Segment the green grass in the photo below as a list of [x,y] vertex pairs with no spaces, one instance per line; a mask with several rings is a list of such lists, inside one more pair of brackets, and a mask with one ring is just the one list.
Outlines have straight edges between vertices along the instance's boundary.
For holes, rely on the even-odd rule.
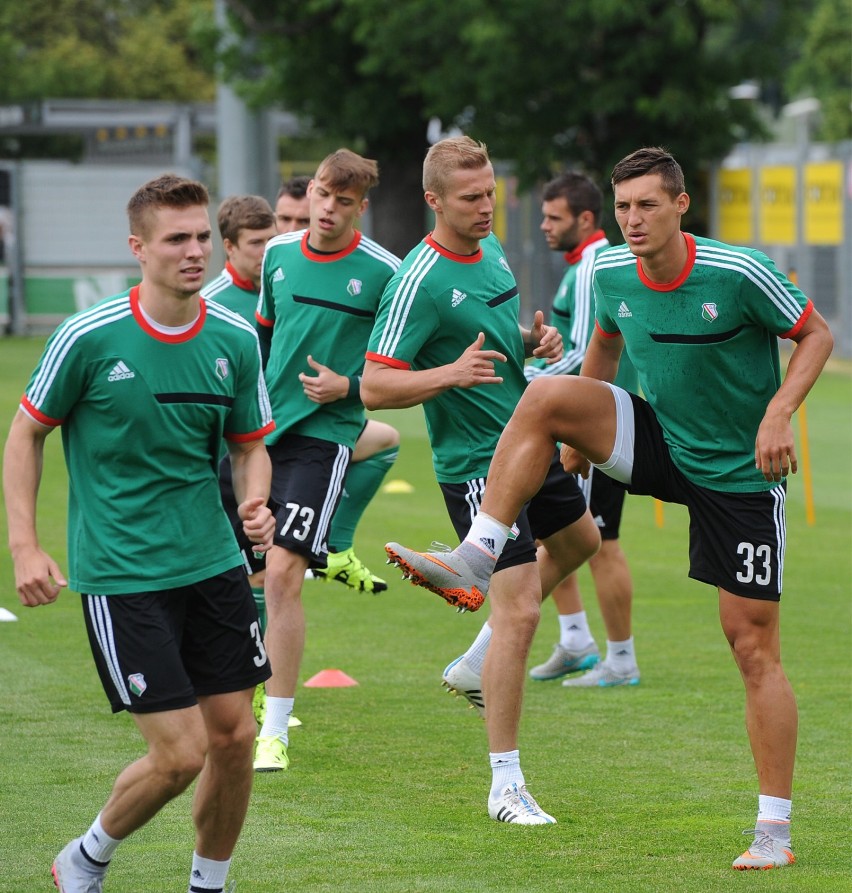
[[[635,575],[635,636],[643,683],[634,689],[568,692],[557,684],[529,684],[521,733],[522,762],[531,787],[560,824],[542,830],[499,825],[486,818],[485,799],[490,779],[483,723],[439,687],[440,671],[471,641],[483,615],[457,615],[437,599],[391,575],[387,594],[360,596],[332,583],[305,583],[308,630],[303,679],[325,668],[340,668],[360,682],[351,689],[300,689],[295,710],[305,725],[291,734],[292,771],[256,777],[250,812],[231,870],[241,892],[394,893],[686,891],[849,891],[852,821],[852,618],[850,612],[852,573],[852,380],[847,369],[826,373],[807,402],[817,524],[806,525],[801,475],[791,480],[782,638],[786,666],[800,703],[800,738],[794,801],[794,841],[799,864],[786,872],[733,873],[728,866],[747,842],[738,833],[755,819],[756,782],[743,724],[743,688],[719,628],[715,591],[687,578],[686,519],[683,509],[666,506],[664,528],[657,528],[650,499],[628,498],[622,538]],[[94,818],[121,767],[142,753],[141,740],[127,715],[111,716],[91,662],[77,595],[65,592],[54,606],[32,610],[18,606],[8,552],[0,548],[0,605],[18,613],[19,622],[0,624],[0,893],[52,890],[48,868],[55,853]],[[379,494],[358,531],[357,552],[379,573],[387,538],[425,547],[433,538],[454,541],[434,479],[420,410],[381,414],[404,434],[400,457],[390,476],[412,483],[414,495]],[[175,801],[119,849],[106,886],[110,893],[185,891],[193,837],[187,795]],[[64,567],[65,479],[58,434],[50,438],[39,510],[42,542]],[[4,433],[43,342],[0,339],[0,424]],[[536,663],[548,656],[558,629],[548,602],[532,656]],[[585,570],[582,579],[592,626],[602,644],[604,635]]]

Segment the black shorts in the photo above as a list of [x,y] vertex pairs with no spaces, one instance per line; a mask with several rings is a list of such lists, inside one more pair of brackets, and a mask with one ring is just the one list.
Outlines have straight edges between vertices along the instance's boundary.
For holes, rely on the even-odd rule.
[[653,410],[645,400],[631,394],[634,412],[635,436],[633,470],[628,492],[653,496],[667,502],[682,504],[688,508],[690,520],[690,577],[744,597],[773,601],[780,600],[786,539],[786,482],[769,490],[743,493],[715,491],[693,483],[674,465],[660,425]]
[[588,501],[589,508],[593,518],[599,530],[602,540],[618,540],[620,533],[620,525],[626,493],[624,488],[600,470],[593,468],[589,478],[578,478],[578,484],[584,496]]
[[293,434],[286,434],[268,449],[272,465],[271,501],[277,506],[274,544],[309,558],[309,567],[326,567],[328,547],[327,542],[331,519],[340,501],[344,481],[352,452],[347,446],[316,438]]
[[[244,532],[243,522],[238,513],[238,505],[233,488],[231,457],[227,455],[220,461],[219,476],[220,494],[223,506],[231,524],[239,548],[246,574],[251,575],[265,569],[265,553],[255,553],[254,546]],[[270,501],[269,506],[272,512],[276,513],[275,505]]]
[[[574,476],[565,472],[556,452],[543,485],[533,499],[525,505],[515,523],[518,532],[516,538],[509,539],[496,564],[495,571],[536,561],[536,540],[544,540],[580,519],[587,509],[586,502]],[[464,539],[479,508],[486,484],[486,478],[476,478],[464,483],[440,483],[451,522],[460,540]]]
[[190,585],[162,591],[103,596],[84,593],[82,603],[89,640],[101,682],[114,712],[151,713],[195,706],[198,697],[250,689],[269,678],[271,670],[263,643],[257,610],[247,578],[241,566]]

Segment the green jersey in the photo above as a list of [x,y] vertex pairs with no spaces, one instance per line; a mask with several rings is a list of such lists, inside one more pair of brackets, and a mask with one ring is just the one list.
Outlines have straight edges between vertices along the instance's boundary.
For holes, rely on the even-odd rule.
[[456,361],[482,331],[485,335],[483,350],[498,350],[508,358],[496,371],[503,379],[502,384],[485,384],[472,388],[450,388],[424,404],[436,475],[439,482],[457,483],[485,476],[499,438],[526,386],[523,370],[524,348],[519,323],[519,294],[516,282],[498,239],[493,234],[484,239],[475,255],[463,256],[447,251],[429,236],[409,253],[385,290],[366,357],[397,368],[419,370],[443,366]]
[[364,355],[384,287],[399,266],[399,259],[372,240],[356,232],[349,246],[335,253],[318,253],[308,245],[309,230],[279,235],[266,243],[257,318],[268,339],[271,330],[271,346],[265,372],[277,428],[266,442],[274,443],[286,432],[326,440],[353,448],[363,425],[363,407],[359,395],[325,404],[313,403],[305,394],[298,374],[317,375],[307,362],[308,356],[346,377],[359,376],[363,369]]
[[[562,359],[548,365],[544,360],[534,359],[524,368],[528,381],[542,375],[569,374],[579,374],[594,327],[595,319],[594,311],[593,276],[594,262],[597,255],[610,246],[602,229],[598,230],[572,251],[565,254],[565,259],[568,265],[553,301],[550,320],[550,324],[557,328],[562,336],[564,349]],[[628,356],[623,354],[614,384],[635,394],[639,390],[636,372]]]
[[202,289],[201,294],[205,299],[215,301],[241,316],[254,327],[258,298],[258,290],[252,281],[242,278],[228,261],[220,274]]
[[86,594],[111,595],[168,589],[193,583],[242,564],[235,538],[222,506],[216,471],[221,437],[238,442],[262,438],[273,426],[262,375],[257,334],[235,314],[202,299],[198,321],[178,334],[156,328],[138,304],[138,286],[68,318],[50,338],[22,399],[20,408],[43,426],[61,426],[69,481],[68,536],[69,575],[71,587]]
[[637,369],[642,392],[655,411],[676,466],[693,482],[713,490],[732,492],[754,492],[774,487],[753,464],[756,434],[768,404],[781,384],[777,337],[791,337],[799,331],[812,311],[812,303],[759,251],[683,234],[688,250],[688,260],[678,279],[663,285],[648,280],[635,256],[623,245],[600,253],[595,264],[596,318],[603,336],[623,335],[626,350]]

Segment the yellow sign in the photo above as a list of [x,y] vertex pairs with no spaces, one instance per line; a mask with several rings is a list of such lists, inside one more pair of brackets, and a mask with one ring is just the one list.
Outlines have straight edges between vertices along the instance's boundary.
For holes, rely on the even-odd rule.
[[843,169],[841,161],[826,161],[828,162],[806,164],[804,168],[804,238],[807,245],[841,245],[843,241]]
[[733,244],[742,245],[750,244],[753,240],[751,191],[752,185],[752,177],[750,169],[724,169],[720,171],[718,183],[719,235],[720,240]]
[[763,244],[792,246],[796,244],[797,233],[796,218],[796,169],[791,166],[763,167],[760,172],[760,240]]

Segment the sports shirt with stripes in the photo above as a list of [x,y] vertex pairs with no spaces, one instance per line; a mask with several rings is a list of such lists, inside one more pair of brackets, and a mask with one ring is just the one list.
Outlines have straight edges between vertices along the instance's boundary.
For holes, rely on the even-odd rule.
[[675,465],[691,480],[714,491],[751,492],[769,489],[778,484],[766,481],[754,465],[755,438],[765,410],[781,383],[778,337],[789,338],[797,334],[814,308],[805,295],[780,272],[769,258],[755,249],[733,246],[684,233],[689,257],[680,275],[671,283],[657,284],[648,280],[636,258],[625,245],[602,251],[596,259],[594,277],[597,327],[604,336],[623,335],[626,349],[638,372],[642,392],[656,412]]
[[[528,364],[527,375],[579,374],[595,324],[594,299],[592,284],[595,256],[610,245],[602,230],[598,230],[572,251],[565,254],[567,267],[553,300],[549,323],[558,329],[563,339],[564,352],[562,358],[555,363],[547,364],[544,360],[534,359]],[[627,355],[623,353],[614,384],[634,393],[638,392],[638,382],[635,370]]]
[[225,266],[218,276],[205,285],[201,292],[202,297],[213,300],[238,314],[254,327],[258,298],[258,291],[251,280],[243,279],[230,263],[226,262]]
[[264,256],[261,289],[256,316],[259,324],[271,330],[271,347],[265,373],[277,428],[266,440],[274,444],[286,431],[353,447],[363,425],[364,411],[360,399],[344,399],[324,404],[312,403],[304,393],[298,374],[317,375],[307,362],[308,355],[339,374],[350,377],[362,374],[364,355],[384,287],[400,265],[397,257],[357,230],[349,246],[335,253],[319,253],[308,246],[308,230],[276,236],[268,242]]
[[454,363],[482,332],[486,335],[482,350],[496,350],[507,356],[507,363],[496,363],[496,374],[504,379],[501,384],[485,384],[470,388],[450,388],[424,404],[436,476],[439,482],[458,483],[486,475],[497,441],[527,384],[523,374],[524,348],[519,327],[519,296],[517,284],[498,239],[492,234],[482,241],[474,255],[456,255],[441,246],[428,236],[408,254],[383,295],[367,358],[398,368],[420,370]]
[[67,318],[51,336],[21,400],[21,409],[44,426],[60,426],[69,478],[68,535],[69,582],[73,589],[88,594],[111,595],[173,588],[202,580],[242,563],[234,535],[221,503],[216,469],[221,440],[248,441],[262,438],[274,426],[261,370],[257,334],[244,320],[214,302],[201,301],[198,320],[179,334],[165,334],[151,326],[138,305],[138,286]]

